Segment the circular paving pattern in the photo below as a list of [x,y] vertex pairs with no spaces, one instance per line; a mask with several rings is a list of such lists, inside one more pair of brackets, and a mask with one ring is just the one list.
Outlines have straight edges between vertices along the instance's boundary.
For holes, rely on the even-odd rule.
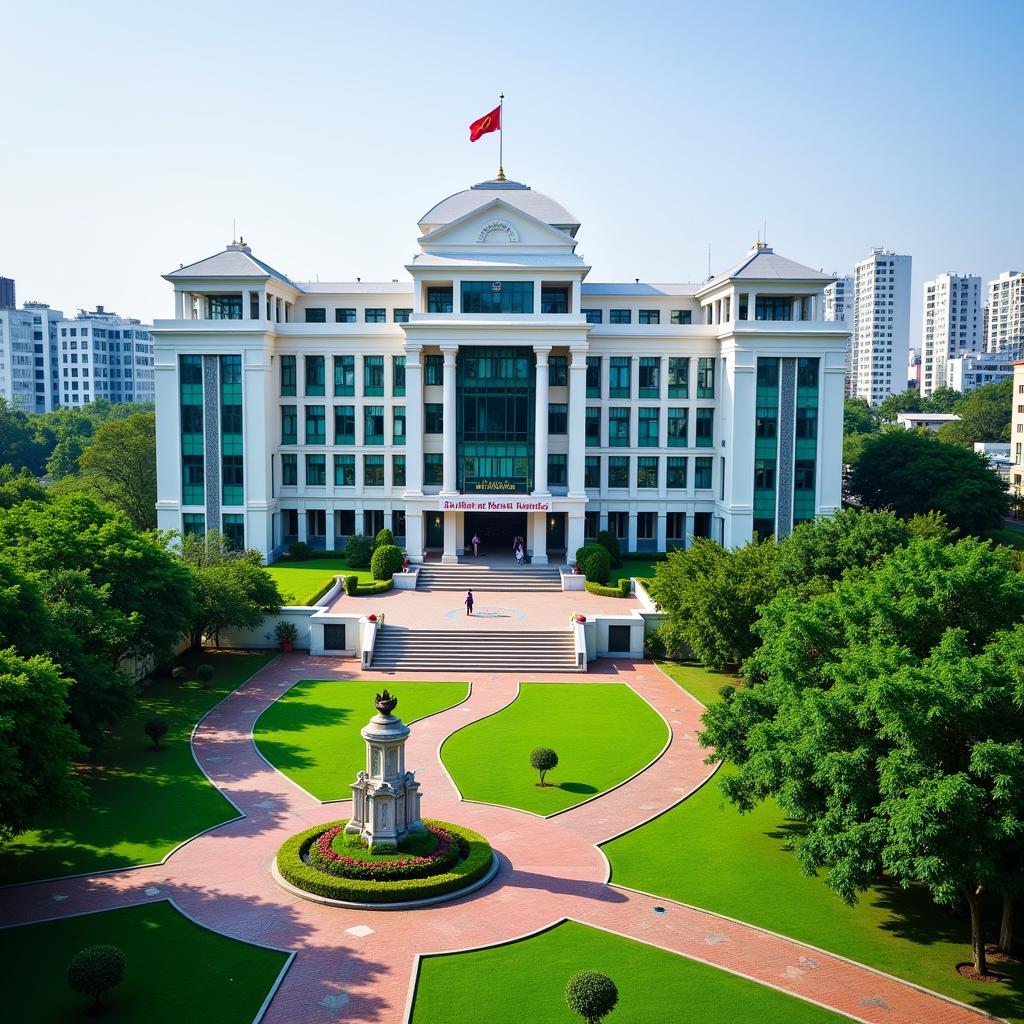
[[[510,621],[520,621],[527,618],[527,613],[517,609],[491,606],[475,605],[473,613],[471,617],[475,619],[486,619]],[[451,610],[444,615],[445,619],[457,619],[461,617],[468,617],[464,605],[463,607]]]

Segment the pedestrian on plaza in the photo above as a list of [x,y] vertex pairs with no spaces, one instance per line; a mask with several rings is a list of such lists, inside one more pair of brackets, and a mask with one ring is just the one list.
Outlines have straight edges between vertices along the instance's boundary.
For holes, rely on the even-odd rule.
[[471,542],[473,547],[474,553],[474,557],[478,557],[479,552],[480,538],[475,532],[473,536]]
[[520,566],[524,565],[525,557],[524,546],[520,542],[515,551],[515,556],[517,564]]
[[466,613],[468,616],[472,616],[473,612],[474,599],[472,591],[470,588],[467,592],[464,602],[467,610]]

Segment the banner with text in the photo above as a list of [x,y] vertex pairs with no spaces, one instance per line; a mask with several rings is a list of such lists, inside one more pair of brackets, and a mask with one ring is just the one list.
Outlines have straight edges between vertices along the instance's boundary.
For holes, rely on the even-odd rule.
[[518,497],[487,498],[461,497],[457,499],[439,498],[438,510],[443,511],[484,512],[550,512],[552,508],[552,501],[530,497]]

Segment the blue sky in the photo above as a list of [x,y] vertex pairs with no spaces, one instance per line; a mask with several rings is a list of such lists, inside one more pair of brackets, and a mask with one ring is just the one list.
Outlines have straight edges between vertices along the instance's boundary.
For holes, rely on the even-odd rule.
[[217,251],[230,240],[233,217],[257,254],[295,278],[392,280],[415,251],[416,219],[440,198],[495,173],[496,135],[470,145],[466,126],[506,93],[505,168],[511,176],[556,197],[581,219],[580,250],[593,267],[591,280],[700,281],[706,274],[709,242],[715,270],[738,260],[767,220],[768,243],[792,258],[842,274],[874,244],[913,254],[912,345],[918,342],[921,281],[945,270],[993,276],[1003,269],[1024,269],[1020,95],[1024,5],[1018,2],[941,3],[607,3],[425,4],[155,2],[14,2],[0,69],[6,137],[0,171],[0,273],[17,278],[19,300],[38,298],[66,310],[97,303],[145,319],[171,315],[171,292],[159,274]]

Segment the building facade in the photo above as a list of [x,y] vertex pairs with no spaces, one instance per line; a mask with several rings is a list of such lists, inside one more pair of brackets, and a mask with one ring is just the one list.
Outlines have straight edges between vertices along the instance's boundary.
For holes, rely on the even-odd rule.
[[924,282],[922,312],[922,370],[920,382],[920,392],[923,397],[930,396],[935,389],[946,385],[948,361],[979,353],[983,346],[980,277],[947,273]]
[[1018,499],[1024,496],[1024,361],[1017,361],[1012,364],[1013,374],[1013,386],[1011,418],[1009,489],[1011,495]]
[[997,279],[988,282],[988,314],[985,349],[991,353],[1003,353],[1013,359],[1020,359],[1024,354],[1024,273],[1017,271],[1002,272]]
[[56,345],[57,325],[64,314],[43,303],[26,302],[20,310],[13,308],[0,308],[0,395],[13,407],[24,413],[48,413],[59,404],[57,385]]
[[112,402],[150,402],[154,400],[153,340],[150,326],[105,310],[98,305],[94,311],[82,311],[73,319],[63,319],[58,323],[60,374],[60,404],[73,407],[85,405],[97,399],[106,399]]
[[856,264],[854,276],[854,313],[851,338],[850,395],[862,398],[874,406],[890,394],[904,389],[904,369],[908,363],[911,257],[876,248],[869,256]]
[[0,276],[0,309],[11,309],[16,308],[16,284],[14,279]]
[[[842,321],[847,324],[848,329],[852,331],[854,308],[854,280],[851,275],[839,277],[825,288],[825,320],[832,322]],[[846,373],[846,396],[852,395],[852,356],[851,345],[848,340],[845,357]]]
[[1013,376],[1013,361],[1008,357],[997,353],[988,355],[984,354],[968,355],[951,359],[946,362],[945,386],[957,391],[965,393],[981,387]]
[[415,562],[432,553],[454,562],[478,534],[486,552],[512,553],[512,538],[521,535],[534,562],[573,557],[585,539],[609,528],[629,550],[662,550],[705,535],[736,546],[756,533],[786,535],[794,524],[840,508],[845,325],[824,320],[824,289],[833,279],[757,245],[734,267],[702,284],[593,284],[576,249],[579,223],[562,205],[518,182],[493,180],[462,190],[432,207],[419,221],[418,249],[403,283],[295,283],[256,257],[244,242],[165,276],[175,289],[175,317],[154,324],[158,455],[159,527],[195,533],[214,528],[269,557],[295,540],[330,549],[387,525]]

